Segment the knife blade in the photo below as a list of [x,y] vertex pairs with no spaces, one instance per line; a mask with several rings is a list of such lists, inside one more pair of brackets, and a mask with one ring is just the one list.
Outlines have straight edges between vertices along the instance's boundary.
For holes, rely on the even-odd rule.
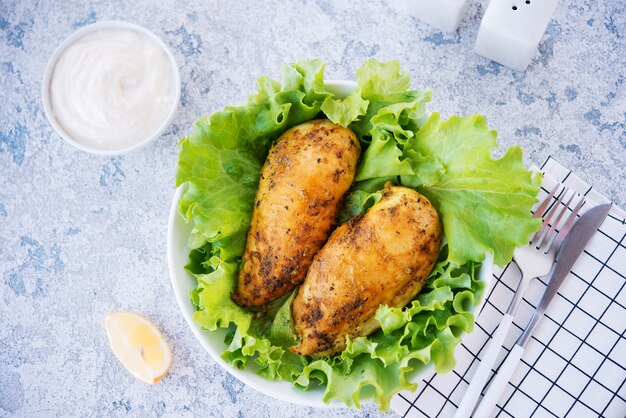
[[473,415],[475,417],[486,417],[492,412],[504,389],[510,380],[525,350],[525,346],[546,309],[556,294],[559,288],[571,270],[577,260],[608,214],[612,206],[610,203],[594,207],[581,216],[565,238],[557,254],[557,259],[550,273],[543,278],[549,278],[548,284],[534,314],[526,328],[509,353],[505,361],[500,367],[483,398]]
[[612,208],[612,204],[604,204],[593,207],[580,217],[564,240],[557,254],[557,258],[550,273],[544,277],[548,278],[548,284],[536,310],[528,325],[518,340],[516,344],[524,347],[543,315],[548,306],[553,299],[561,285],[582,253],[589,242],[605,219]]

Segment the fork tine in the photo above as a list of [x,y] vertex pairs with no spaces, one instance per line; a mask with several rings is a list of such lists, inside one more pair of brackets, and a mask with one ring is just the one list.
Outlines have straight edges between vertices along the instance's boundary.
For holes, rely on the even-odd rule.
[[552,206],[547,214],[543,219],[543,222],[540,231],[536,234],[531,243],[531,245],[536,245],[537,249],[539,249],[544,240],[547,233],[550,227],[549,225],[552,219],[559,209],[562,202],[563,198],[567,193],[568,188],[564,188],[558,196],[557,202]]
[[561,183],[557,183],[556,185],[549,194],[542,202],[533,215],[533,218],[539,218],[543,216],[557,191],[560,187]]
[[[550,203],[552,203],[552,199],[561,186],[561,183],[557,183],[555,186],[539,205],[535,211],[532,217],[536,219],[538,218],[540,219],[544,216],[546,212],[549,207]],[[531,242],[534,242],[541,232],[539,231],[533,234],[529,238]]]
[[[543,241],[542,244],[545,243],[545,252],[547,253],[550,249],[559,232],[555,233],[556,229],[560,222],[563,215],[567,212],[570,205],[577,193],[574,190],[572,194],[559,212],[557,218],[553,222],[551,227]],[[570,189],[566,189],[564,192],[564,196],[569,193]],[[541,244],[537,247],[541,248]]]
[[552,243],[547,247],[546,251],[549,251],[554,244],[558,248],[562,243],[565,238],[570,231],[576,219],[579,212],[586,202],[585,198],[582,196],[580,200],[577,204],[572,211],[572,212],[568,217],[559,232],[553,239],[553,243]]

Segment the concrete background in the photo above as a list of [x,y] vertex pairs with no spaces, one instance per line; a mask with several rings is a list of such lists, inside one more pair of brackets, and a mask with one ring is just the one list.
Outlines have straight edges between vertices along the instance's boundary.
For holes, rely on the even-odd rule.
[[[540,164],[551,154],[619,205],[626,206],[626,96],[626,4],[619,0],[576,0],[560,3],[536,56],[526,73],[515,72],[474,54],[473,44],[487,1],[474,2],[458,33],[444,34],[405,14],[396,4],[384,1],[179,1],[65,2],[8,0],[0,4],[0,416],[238,416],[242,417],[307,416],[339,417],[380,415],[371,405],[358,412],[304,408],[276,401],[248,388],[220,368],[198,344],[180,314],[169,283],[166,259],[166,221],[173,193],[178,139],[191,132],[194,120],[228,104],[238,104],[253,91],[258,75],[278,76],[281,63],[320,56],[327,61],[327,79],[348,79],[368,56],[383,60],[398,59],[413,78],[413,86],[432,88],[434,100],[428,108],[444,115],[482,113],[499,132],[501,145],[521,144],[528,164]],[[182,74],[182,104],[171,128],[153,144],[139,152],[119,157],[94,156],[74,149],[55,134],[45,118],[41,102],[41,80],[47,61],[58,44],[77,28],[100,20],[123,19],[151,28],[172,48]],[[160,384],[150,388],[125,373],[110,351],[102,327],[106,312],[129,309],[147,315],[162,329],[173,350],[172,369]]]

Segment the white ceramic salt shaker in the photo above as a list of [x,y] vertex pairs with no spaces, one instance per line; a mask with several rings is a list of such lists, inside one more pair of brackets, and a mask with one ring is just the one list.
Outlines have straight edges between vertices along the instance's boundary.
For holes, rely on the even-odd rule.
[[551,17],[555,10],[558,0],[491,0],[482,20],[475,47],[477,53],[501,64],[519,71],[524,71],[535,54]]
[[424,22],[443,31],[450,32],[456,31],[459,26],[460,21],[464,14],[467,8],[468,0],[404,0],[405,6],[407,12]]

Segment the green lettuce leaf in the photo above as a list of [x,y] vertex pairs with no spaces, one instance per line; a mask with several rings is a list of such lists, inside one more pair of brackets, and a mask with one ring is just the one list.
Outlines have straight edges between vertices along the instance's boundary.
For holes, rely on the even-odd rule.
[[274,345],[285,347],[294,346],[297,342],[297,336],[292,321],[291,310],[291,306],[296,293],[294,290],[278,310],[270,327],[270,339]]
[[360,88],[356,87],[345,99],[340,99],[333,97],[327,97],[321,107],[321,109],[329,120],[330,119],[334,123],[342,126],[347,127],[362,116],[367,112],[369,102],[362,98]]
[[510,262],[515,248],[526,245],[531,234],[539,228],[540,220],[531,218],[529,214],[541,185],[541,175],[535,175],[524,167],[521,148],[512,146],[499,159],[492,159],[491,151],[497,147],[496,132],[488,129],[485,118],[481,116],[460,117],[454,116],[443,122],[437,113],[433,113],[428,121],[413,138],[406,142],[403,149],[403,154],[413,167],[414,175],[402,175],[402,184],[416,188],[430,199],[441,215],[444,231],[450,246],[449,259],[459,265],[471,260],[482,260],[486,253],[492,252],[495,263],[502,266]]
[[201,308],[194,313],[194,320],[208,330],[215,330],[219,327],[223,328],[228,327],[231,323],[243,329],[248,329],[253,315],[237,305],[231,300],[230,295],[234,289],[238,268],[237,263],[231,263],[223,261],[218,256],[212,256],[209,262],[209,268],[211,272],[204,274],[196,274],[195,276],[198,281],[198,286],[195,291],[197,299],[197,305]]
[[369,102],[367,112],[360,120],[350,125],[353,131],[367,142],[367,138],[373,135],[374,125],[379,124],[384,126],[386,121],[388,130],[393,136],[412,136],[412,132],[418,129],[419,124],[425,113],[425,103],[430,101],[432,93],[428,90],[409,90],[410,84],[410,78],[408,74],[402,73],[399,61],[392,61],[385,63],[369,58],[356,73],[357,83],[362,93],[362,97]]

